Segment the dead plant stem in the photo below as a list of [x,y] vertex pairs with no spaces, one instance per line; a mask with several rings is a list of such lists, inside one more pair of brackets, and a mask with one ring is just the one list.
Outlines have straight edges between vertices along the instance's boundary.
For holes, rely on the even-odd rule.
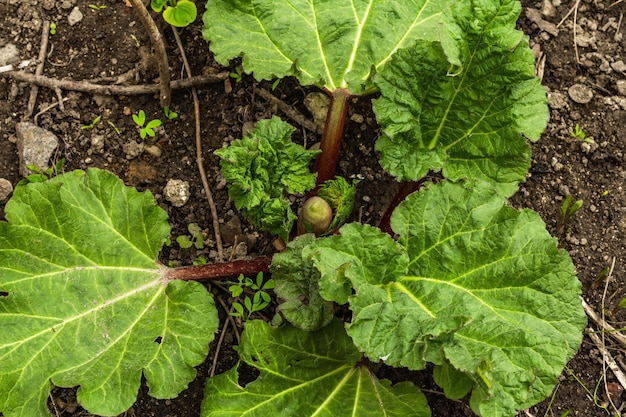
[[130,0],[132,7],[135,11],[147,32],[154,50],[159,72],[160,98],[161,107],[165,107],[170,105],[171,97],[170,72],[166,50],[162,35],[143,3],[142,0]]
[[[41,41],[37,67],[36,66],[35,74],[40,77],[43,73],[46,58],[46,54],[48,46],[49,34],[49,28],[50,24],[47,20],[43,22],[42,29],[42,37]],[[31,116],[34,111],[35,106],[37,98],[39,86],[32,83],[26,113],[23,118],[27,119]]]
[[[219,219],[217,209],[215,205],[213,197],[206,175],[203,165],[202,152],[200,109],[199,101],[196,89],[193,86],[191,90],[194,104],[195,126],[196,152],[196,159],[198,168],[210,209],[212,217],[214,232],[217,248],[218,255],[217,259],[221,263],[223,259],[223,249],[221,237]],[[191,72],[177,28],[172,26],[177,45],[181,55],[188,78],[192,77]]]
[[[106,95],[140,95],[158,93],[160,89],[159,84],[139,85],[105,85],[97,84],[87,81],[77,81],[56,79],[37,75],[23,71],[7,71],[5,72],[0,72],[0,76],[8,76],[18,81],[23,81],[52,89],[57,89],[82,92],[91,94]],[[221,82],[228,77],[228,72],[223,72],[218,74],[198,76],[181,80],[173,80],[171,83],[171,89],[180,89]]]

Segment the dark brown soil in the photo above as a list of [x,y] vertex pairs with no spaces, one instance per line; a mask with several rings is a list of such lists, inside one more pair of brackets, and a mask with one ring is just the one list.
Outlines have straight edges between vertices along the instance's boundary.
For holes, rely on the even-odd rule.
[[[551,121],[540,141],[533,145],[532,167],[526,182],[512,200],[514,207],[534,209],[541,215],[551,233],[556,235],[557,214],[567,194],[585,203],[559,237],[559,245],[570,253],[583,286],[583,298],[596,312],[612,310],[626,294],[625,283],[626,169],[624,155],[626,144],[626,27],[626,2],[580,1],[576,14],[578,26],[574,37],[574,12],[567,17],[575,1],[553,0],[553,14],[543,2],[525,0],[519,26],[530,38],[549,97]],[[37,124],[59,136],[61,144],[53,159],[65,158],[65,170],[99,167],[115,172],[129,185],[152,190],[159,204],[169,213],[173,238],[186,233],[188,224],[198,223],[209,242],[204,250],[182,250],[175,244],[162,251],[161,262],[187,266],[200,256],[211,262],[217,258],[211,216],[195,162],[193,101],[187,89],[174,92],[171,105],[180,117],[166,121],[156,95],[98,97],[82,93],[63,92],[65,112],[56,107],[44,110],[58,99],[54,91],[41,87],[34,114],[40,113]],[[43,75],[57,79],[86,80],[118,76],[137,67],[137,83],[153,83],[158,74],[150,64],[150,43],[142,25],[122,0],[100,0],[108,8],[94,11],[85,0],[0,0],[0,47],[13,42],[19,49],[21,59],[35,59],[39,51],[43,19],[57,23],[57,34],[53,35]],[[227,195],[213,151],[229,141],[241,137],[243,126],[272,115],[287,117],[258,95],[257,88],[271,89],[271,84],[257,83],[245,74],[239,83],[234,78],[198,88],[201,110],[204,165],[212,187],[222,226],[239,215]],[[398,185],[380,170],[373,147],[378,130],[371,108],[371,98],[361,98],[352,104],[347,130],[338,169],[340,175],[361,179],[354,220],[375,224]],[[518,415],[522,416],[559,416],[571,409],[571,415],[592,417],[610,415],[597,405],[605,402],[604,369],[597,346],[586,336],[579,352],[568,365],[552,398]],[[25,115],[31,86],[0,74],[0,176],[16,184],[20,179],[14,127]],[[198,368],[198,378],[177,399],[156,401],[142,388],[136,403],[124,416],[199,416],[204,380],[210,374],[219,332],[205,363]],[[426,372],[412,372],[382,368],[378,374],[393,381],[412,380],[425,389],[434,417],[473,415],[465,403],[446,400]],[[201,19],[180,32],[194,75],[234,71],[238,63],[224,69],[214,62],[201,33]],[[147,141],[162,150],[160,157],[144,152],[131,159],[123,146],[140,138],[130,115],[144,109],[148,118],[159,118],[165,122],[155,138]],[[90,416],[76,404],[73,389],[54,389],[51,398],[51,412],[65,416]],[[282,80],[273,94],[311,118],[301,101],[312,89],[303,89],[292,80]],[[172,178],[190,182],[191,200],[178,209],[163,198],[163,186]],[[271,237],[259,234],[241,217],[241,234],[248,236],[247,255],[272,254]],[[235,333],[229,328],[220,347],[215,373],[224,372],[237,362]],[[171,31],[163,25],[173,77],[180,78],[182,63]],[[578,104],[569,97],[568,88],[577,83],[591,88],[594,96],[588,104]],[[319,135],[298,126],[294,139],[309,146],[319,140]],[[623,347],[607,336],[605,343],[623,370]],[[85,16],[72,28],[66,20],[73,6],[78,6]],[[602,270],[615,264],[607,287],[594,284]],[[570,135],[577,123],[594,142],[587,143]],[[626,315],[620,311],[606,315],[615,327],[621,327]],[[216,285],[210,290],[228,306],[229,294]],[[92,129],[80,129],[99,116],[103,119]],[[548,10],[539,21],[529,9]],[[612,398],[618,409],[623,405],[620,393]],[[610,370],[605,374],[608,383],[617,380]],[[218,304],[222,326],[227,313]],[[558,34],[544,22],[558,25]],[[232,242],[226,245],[227,256],[232,249]],[[5,215],[0,203],[0,220]],[[117,126],[118,134],[108,122]]]

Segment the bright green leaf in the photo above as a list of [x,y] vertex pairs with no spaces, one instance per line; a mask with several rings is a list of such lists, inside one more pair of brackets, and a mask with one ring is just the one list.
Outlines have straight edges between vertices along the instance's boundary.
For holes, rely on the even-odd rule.
[[291,141],[293,127],[274,116],[272,119],[259,121],[252,132],[243,138],[232,142],[228,147],[214,151],[221,159],[221,172],[225,179],[233,184],[229,186],[229,194],[235,205],[256,226],[280,236],[286,241],[295,217],[285,196],[286,193],[301,194],[315,186],[315,174],[309,173],[308,165],[320,151],[309,151]]
[[453,180],[478,178],[492,182],[505,195],[511,195],[524,179],[530,164],[530,151],[522,134],[532,140],[538,139],[548,120],[548,114],[544,89],[534,75],[534,58],[522,33],[514,29],[521,6],[517,0],[475,0],[459,3],[453,8],[457,23],[461,29],[458,40],[460,67],[451,65],[440,43],[419,41],[414,47],[400,51],[376,75],[375,82],[383,95],[373,104],[384,133],[375,146],[382,154],[381,164],[388,172],[402,180],[418,180],[430,170],[442,170],[445,177]]
[[176,6],[170,7],[166,7],[163,13],[163,17],[166,22],[176,27],[185,27],[194,22],[197,16],[197,10],[195,5],[196,4],[189,0],[176,0]]
[[150,3],[152,10],[158,13],[160,13],[165,5],[168,3],[168,0],[151,0],[151,3]]
[[400,48],[409,46],[417,39],[437,40],[446,33],[442,25],[442,12],[454,1],[442,0],[389,0],[371,1],[335,0],[310,1],[304,0],[208,0],[204,18],[203,36],[211,42],[211,49],[217,61],[226,66],[231,58],[243,56],[243,65],[247,72],[253,72],[257,80],[279,78],[294,74],[303,85],[319,84],[332,91],[341,88],[348,88],[353,94],[364,94],[371,87],[370,78],[372,70],[380,67]]
[[380,381],[366,368],[358,364],[361,355],[346,334],[341,322],[335,321],[328,326],[316,332],[304,332],[288,325],[278,328],[271,328],[267,323],[259,321],[247,321],[238,350],[242,361],[259,369],[260,376],[242,388],[238,383],[238,375],[236,367],[225,373],[207,380],[201,411],[201,417],[264,417],[274,415],[282,417],[310,417],[314,416],[337,417],[349,416],[370,417],[429,417],[430,413],[424,395],[408,381],[391,386],[389,381]]
[[166,213],[155,204],[152,194],[127,187],[114,175],[105,171],[91,169],[63,174],[45,182],[18,186],[5,209],[7,222],[0,222],[0,295],[0,411],[7,417],[47,416],[46,402],[53,384],[64,387],[80,386],[77,395],[78,402],[91,412],[103,415],[121,414],[135,402],[143,372],[152,395],[159,398],[173,398],[195,377],[194,367],[203,361],[217,325],[217,314],[210,294],[198,283],[164,280],[165,268],[154,261],[169,232]]
[[273,258],[271,270],[274,283],[274,290],[279,300],[277,311],[296,327],[306,330],[316,330],[327,325],[333,318],[334,311],[332,303],[321,298],[319,291],[319,285],[320,273],[314,266],[310,258],[303,257],[302,252],[303,248],[315,241],[315,236],[311,234],[306,234],[298,237],[287,244],[287,248],[284,252],[275,254]]
[[[472,408],[483,416],[513,416],[516,409],[524,409],[543,399],[549,394],[566,362],[577,350],[586,321],[580,301],[580,286],[567,253],[559,250],[537,214],[530,211],[518,211],[506,206],[503,198],[486,183],[477,183],[474,190],[446,181],[426,188],[409,196],[394,212],[391,221],[392,229],[400,236],[397,249],[387,235],[367,225],[349,224],[340,229],[341,235],[319,240],[306,249],[322,273],[321,285],[324,297],[341,301],[347,295],[353,315],[347,332],[371,360],[383,359],[390,365],[422,369],[428,361],[442,366],[446,362],[473,381]],[[437,379],[447,392],[462,393],[455,380]],[[346,293],[346,281],[355,294]]]

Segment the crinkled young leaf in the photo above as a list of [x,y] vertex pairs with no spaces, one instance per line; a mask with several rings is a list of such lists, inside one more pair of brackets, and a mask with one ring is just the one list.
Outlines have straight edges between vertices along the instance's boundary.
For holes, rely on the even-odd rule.
[[389,381],[379,380],[366,368],[358,364],[361,355],[347,335],[340,321],[334,321],[328,326],[313,332],[306,332],[287,325],[279,328],[273,328],[263,321],[247,321],[238,350],[242,361],[260,370],[259,378],[243,387],[238,384],[238,373],[236,368],[207,380],[201,411],[201,417],[263,417],[275,415],[282,417],[310,417],[315,416],[338,417],[348,416],[371,417],[429,417],[430,413],[425,397],[412,383],[404,382],[391,386]]
[[203,361],[217,325],[217,316],[211,295],[198,283],[163,280],[163,268],[154,261],[169,231],[166,213],[157,206],[149,192],[140,193],[126,186],[114,175],[105,171],[91,169],[68,173],[44,182],[18,186],[5,209],[8,222],[0,222],[0,376],[0,411],[7,417],[47,416],[46,403],[52,384],[67,387],[79,385],[78,402],[91,412],[104,415],[116,415],[128,409],[135,400],[143,371],[152,395],[159,398],[174,398],[195,376],[194,367]]
[[336,229],[345,223],[353,210],[356,193],[356,185],[360,182],[356,179],[351,185],[342,177],[338,176],[330,180],[326,181],[319,187],[317,195],[329,203],[333,210],[334,216],[328,230],[332,230]]
[[375,146],[382,154],[381,164],[388,172],[402,180],[418,180],[430,170],[442,170],[445,177],[453,180],[478,178],[492,182],[505,195],[511,195],[525,178],[530,162],[530,151],[522,135],[532,140],[538,139],[548,120],[545,92],[534,74],[534,58],[522,33],[514,29],[521,6],[517,0],[474,0],[458,3],[452,8],[460,30],[458,39],[460,67],[451,65],[440,44],[435,42],[419,42],[413,47],[398,52],[376,75],[375,82],[383,95],[373,105],[384,133]]
[[302,255],[302,249],[315,241],[315,236],[311,234],[306,234],[298,237],[287,244],[287,250],[273,256],[271,270],[275,285],[274,290],[280,301],[277,311],[296,327],[307,331],[316,330],[327,325],[333,318],[334,311],[332,302],[324,300],[319,294],[319,285],[320,273],[314,266],[311,259]]
[[311,161],[320,152],[308,150],[290,140],[294,128],[277,117],[271,119],[259,121],[252,132],[240,140],[235,140],[227,147],[214,151],[221,159],[221,172],[225,179],[232,183],[229,187],[229,194],[238,209],[242,210],[252,223],[258,227],[279,235],[286,241],[295,217],[288,202],[284,197],[284,193],[301,194],[315,186],[315,174],[310,173],[308,166]]
[[367,91],[372,68],[379,68],[399,49],[410,45],[417,39],[437,40],[445,32],[442,28],[442,11],[455,1],[443,0],[381,0],[377,1],[323,0],[313,2],[308,0],[208,0],[204,17],[203,36],[209,41],[216,60],[225,66],[230,59],[243,55],[243,66],[247,72],[253,72],[258,80],[295,75],[302,85],[318,84],[332,91],[341,88],[346,88],[354,94],[362,94]]
[[[348,281],[356,294],[347,297],[354,315],[347,330],[357,346],[374,360],[383,359],[390,365],[421,369],[427,361],[440,365],[448,363],[473,381],[472,408],[483,416],[505,416],[536,403],[549,394],[566,362],[577,350],[586,321],[580,301],[580,285],[567,252],[558,250],[537,213],[511,209],[490,185],[479,182],[473,190],[446,181],[410,195],[393,213],[391,224],[400,239],[395,249],[390,238],[372,227],[351,223],[340,229],[341,235],[319,240],[307,248],[322,274],[321,287],[327,289],[322,296],[340,301],[345,297],[346,288],[335,283]],[[437,382],[454,395],[461,395],[465,385],[444,377],[455,372],[440,370]],[[384,262],[377,261],[382,249],[389,254]]]

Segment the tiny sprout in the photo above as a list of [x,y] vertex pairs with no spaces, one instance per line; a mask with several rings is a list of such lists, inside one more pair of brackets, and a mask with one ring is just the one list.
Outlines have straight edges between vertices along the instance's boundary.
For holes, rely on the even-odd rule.
[[145,140],[146,136],[154,137],[155,135],[154,128],[161,126],[162,122],[158,119],[154,119],[145,124],[146,120],[145,113],[142,109],[136,114],[132,115],[133,120],[140,129],[140,138]]
[[243,72],[241,68],[242,67],[237,67],[234,72],[229,73],[229,76],[234,79],[236,83],[242,82]]
[[120,135],[121,133],[120,129],[118,128],[117,127],[113,122],[109,121],[106,122],[113,128],[116,133],[116,134]]
[[141,44],[137,37],[133,34],[130,35],[133,40],[135,43],[136,47],[140,47],[141,45]]
[[81,126],[81,129],[85,130],[89,130],[94,128],[97,123],[101,120],[101,116],[97,116],[90,124],[84,125]]
[[318,236],[326,232],[331,223],[333,218],[333,214],[331,206],[325,200],[320,197],[315,196],[308,199],[304,204],[302,208],[301,221],[301,225],[305,232],[314,233]]
[[558,213],[556,231],[558,235],[563,235],[572,217],[579,211],[583,204],[583,200],[578,200],[572,204],[572,196],[568,195],[564,200]]
[[581,127],[580,129],[578,122],[575,126],[575,130],[570,132],[570,135],[583,141],[586,143],[593,143],[594,141],[593,137],[588,137]]
[[178,113],[171,111],[170,110],[169,106],[165,106],[164,109],[164,113],[167,118],[171,120],[174,119],[178,117]]
[[106,5],[102,5],[90,4],[87,6],[93,10],[97,10],[106,9],[107,7]]
[[51,35],[55,35],[57,33],[56,29],[57,27],[56,23],[52,22],[54,23],[50,23],[49,27],[49,31]]

